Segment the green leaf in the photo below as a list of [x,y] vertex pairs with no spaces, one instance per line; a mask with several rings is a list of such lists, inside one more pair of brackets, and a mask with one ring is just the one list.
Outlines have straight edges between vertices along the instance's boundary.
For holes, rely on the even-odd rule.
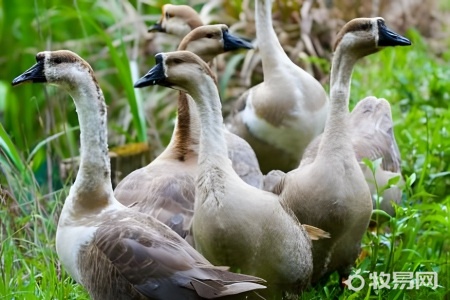
[[2,150],[9,158],[14,165],[21,173],[25,171],[26,170],[26,166],[23,162],[20,156],[18,151],[6,132],[2,124],[0,122],[0,147]]
[[76,127],[69,128],[67,131],[61,132],[58,133],[48,137],[45,139],[41,141],[36,145],[28,156],[27,161],[27,163],[30,163],[36,153],[44,146],[50,142],[54,140],[67,133],[67,132],[71,132],[79,129],[79,126],[74,126]]
[[416,179],[416,173],[412,173],[409,177],[407,177],[406,183],[408,186],[412,186]]
[[399,175],[400,176],[396,176],[389,179],[387,185],[389,187],[397,185],[397,184],[400,180],[401,176]]

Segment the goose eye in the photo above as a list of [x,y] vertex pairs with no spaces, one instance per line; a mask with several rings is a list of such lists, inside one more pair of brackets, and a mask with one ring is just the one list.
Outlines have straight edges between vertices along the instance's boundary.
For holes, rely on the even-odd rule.
[[370,28],[371,30],[372,25],[371,27],[371,23],[364,23],[363,25],[362,23],[361,29],[365,31],[369,30]]
[[59,64],[63,62],[62,61],[61,58],[57,57],[53,59],[53,61],[55,64]]
[[213,34],[209,33],[206,35],[206,38],[213,38]]
[[165,14],[166,19],[172,18],[171,17],[171,16],[167,11]]
[[176,64],[180,64],[184,61],[180,60],[182,59],[177,58],[173,59],[173,63]]
[[35,58],[36,60],[36,62],[38,62],[44,59],[44,55],[42,53],[38,53]]

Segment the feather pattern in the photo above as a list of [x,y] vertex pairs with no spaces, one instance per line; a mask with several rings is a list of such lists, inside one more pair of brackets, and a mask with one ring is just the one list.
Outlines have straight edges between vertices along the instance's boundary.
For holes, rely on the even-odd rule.
[[[168,228],[153,219],[142,214],[135,214],[130,219],[130,212],[123,210],[114,214],[110,214],[97,221],[98,227],[90,243],[81,247],[79,253],[80,271],[82,282],[95,299],[117,299],[117,295],[127,295],[120,299],[211,299],[228,294],[227,285],[238,284],[242,280],[255,283],[260,282],[258,278],[242,275],[232,276],[222,268],[216,268],[194,250],[182,239],[175,235],[167,234]],[[95,270],[104,270],[96,273]],[[102,286],[101,291],[97,287]],[[116,291],[120,288],[121,292]]]

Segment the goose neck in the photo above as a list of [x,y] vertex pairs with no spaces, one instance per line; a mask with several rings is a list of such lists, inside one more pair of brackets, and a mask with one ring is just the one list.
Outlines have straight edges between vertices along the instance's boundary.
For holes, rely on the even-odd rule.
[[341,49],[338,48],[333,56],[330,80],[330,108],[324,131],[323,142],[319,151],[325,156],[334,155],[341,152],[343,148],[350,152],[351,150],[349,131],[349,110],[348,106],[349,104],[350,86],[353,67],[357,60],[356,58]]
[[185,92],[180,91],[178,100],[177,115],[177,119],[171,141],[169,145],[164,152],[168,152],[170,156],[175,155],[178,160],[185,161],[190,154],[198,155],[198,151],[200,132],[200,125],[199,118],[195,102],[190,95]]
[[[351,78],[354,66],[358,58],[352,55],[348,52],[343,49],[338,47],[335,52],[333,57],[332,64],[330,80],[330,96],[333,106],[333,102],[346,101],[348,102],[350,87]],[[332,100],[336,99],[337,101]],[[347,109],[348,111],[348,104]]]
[[80,166],[73,188],[77,191],[81,191],[85,193],[93,192],[98,193],[99,188],[109,187],[112,191],[111,182],[111,177],[110,162],[108,153],[107,136],[107,119],[106,121],[107,112],[103,94],[97,82],[90,76],[85,76],[78,85],[69,91],[74,100],[78,116],[80,128]]
[[256,34],[259,52],[262,59],[263,69],[266,77],[266,72],[273,68],[279,67],[279,60],[285,60],[290,61],[282,47],[273,28],[272,17],[272,0],[255,0],[255,16]]
[[192,98],[196,100],[196,103],[200,120],[201,128],[200,142],[199,159],[199,164],[205,161],[211,161],[222,166],[222,162],[224,159],[228,161],[227,146],[223,130],[223,119],[221,109],[221,103],[217,88],[212,77],[206,77],[206,80],[195,89],[191,94]]

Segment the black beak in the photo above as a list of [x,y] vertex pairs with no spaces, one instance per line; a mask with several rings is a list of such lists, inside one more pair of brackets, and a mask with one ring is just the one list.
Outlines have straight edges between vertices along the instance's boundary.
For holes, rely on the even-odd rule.
[[162,55],[160,54],[155,55],[156,65],[145,75],[135,82],[134,87],[136,88],[140,88],[152,85],[158,85],[167,86],[166,81],[166,77],[164,71]]
[[243,48],[244,49],[252,49],[253,47],[251,43],[243,39],[233,35],[227,30],[223,31],[224,46],[224,50],[226,51],[230,51]]
[[33,83],[42,83],[47,81],[44,72],[44,60],[39,60],[38,62],[22,74],[14,79],[12,82],[12,86],[16,86],[23,83],[30,81]]
[[165,32],[165,30],[161,25],[161,21],[158,22],[148,28],[148,32],[152,32],[154,31],[161,32]]
[[410,40],[405,37],[402,36],[389,29],[385,24],[383,20],[378,20],[378,29],[379,35],[378,46],[406,46],[411,45],[411,44]]

